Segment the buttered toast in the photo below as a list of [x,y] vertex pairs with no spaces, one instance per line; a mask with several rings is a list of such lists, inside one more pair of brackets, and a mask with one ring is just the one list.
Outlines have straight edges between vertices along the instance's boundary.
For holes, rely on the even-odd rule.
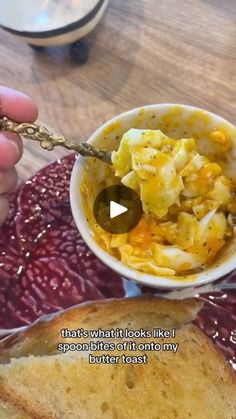
[[[0,395],[2,402],[7,403],[3,419],[26,419],[30,418],[61,419],[140,419],[236,419],[236,384],[235,377],[223,356],[214,345],[199,329],[191,323],[201,305],[194,300],[182,301],[168,301],[149,296],[126,299],[93,302],[75,307],[60,313],[50,320],[39,321],[24,332],[10,337],[1,342],[0,347],[1,358],[0,371]],[[127,328],[131,330],[159,328],[165,329],[176,328],[176,335],[164,341],[179,344],[176,353],[172,351],[147,351],[148,362],[139,364],[125,364],[121,362],[113,364],[89,364],[90,351],[60,353],[57,348],[62,339],[59,333],[64,327],[71,330],[86,329],[122,329]],[[14,405],[20,414],[30,416],[12,416],[8,411]],[[143,355],[141,350],[134,351],[128,350],[126,356]],[[78,342],[82,340],[74,338],[62,340],[68,342]],[[142,338],[134,340],[147,343],[153,339]],[[108,354],[118,356],[122,354],[116,349]],[[110,337],[109,342],[120,341]],[[154,340],[161,343],[163,338]],[[101,355],[101,351],[97,351],[95,355]]]

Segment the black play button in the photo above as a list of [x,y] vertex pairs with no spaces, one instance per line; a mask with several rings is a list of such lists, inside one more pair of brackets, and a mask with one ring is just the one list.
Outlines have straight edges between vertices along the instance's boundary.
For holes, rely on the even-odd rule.
[[103,230],[115,234],[121,234],[129,232],[137,225],[141,218],[143,210],[142,209],[142,203],[138,195],[134,190],[122,185],[113,185],[102,190],[95,199],[93,211],[96,221]]

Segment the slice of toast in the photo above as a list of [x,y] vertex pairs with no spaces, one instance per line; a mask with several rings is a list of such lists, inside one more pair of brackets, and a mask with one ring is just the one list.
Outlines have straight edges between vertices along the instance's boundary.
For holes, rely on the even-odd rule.
[[[94,302],[84,303],[69,309],[61,311],[54,315],[45,316],[37,321],[24,332],[14,334],[0,341],[0,363],[7,362],[12,358],[26,356],[30,354],[39,355],[57,354],[56,345],[60,337],[60,330],[66,328],[71,330],[81,328],[88,329],[111,329],[118,323],[120,328],[128,326],[131,329],[154,327],[159,324],[162,328],[177,327],[194,320],[202,304],[194,300],[177,301],[173,303],[170,300],[160,299],[152,295],[145,295],[143,296],[125,299],[112,299],[102,300]],[[63,339],[64,343],[68,339]]]
[[[235,377],[223,356],[206,336],[193,324],[186,324],[196,315],[199,305],[192,300],[181,302],[160,300],[154,297],[140,297],[131,299],[91,303],[73,308],[58,315],[52,320],[37,323],[22,334],[18,334],[15,338],[8,338],[2,343],[1,351],[5,350],[7,354],[0,366],[0,398],[18,407],[19,411],[28,413],[30,419],[134,419],[236,419],[236,382]],[[64,354],[58,354],[55,348],[62,339],[59,331],[65,327],[69,329],[90,328],[95,329],[130,328],[128,329],[176,328],[176,336],[165,340],[166,343],[179,343],[177,353],[169,351],[147,351],[148,362],[140,364],[89,364],[89,352],[68,352]],[[143,351],[129,351],[124,352],[126,356],[142,356]],[[144,338],[134,340],[144,343],[150,343],[153,339]],[[114,356],[121,356],[120,352],[116,350],[108,353]],[[155,342],[163,343],[163,339],[155,339]],[[15,418],[9,414],[4,419]],[[37,336],[43,346],[38,345]],[[96,352],[97,357],[103,352]],[[69,341],[75,342],[76,338]]]

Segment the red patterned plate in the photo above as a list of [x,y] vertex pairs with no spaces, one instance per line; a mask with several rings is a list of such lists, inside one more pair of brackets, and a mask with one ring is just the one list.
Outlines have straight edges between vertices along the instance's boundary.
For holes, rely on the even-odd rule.
[[[76,228],[72,218],[69,201],[69,192],[70,174],[76,157],[72,154],[44,168],[23,185],[10,197],[11,207],[9,218],[0,230],[0,329],[11,329],[29,324],[43,314],[51,313],[86,300],[101,299],[112,297],[121,297],[125,295],[122,279],[115,273],[98,260],[86,246]],[[196,321],[200,328],[206,332],[223,351],[233,368],[236,369],[236,291],[230,290],[226,287],[225,291],[200,295],[205,304]],[[230,282],[236,283],[235,277],[231,274]],[[225,284],[230,279],[226,277]],[[147,289],[152,292],[157,291]]]

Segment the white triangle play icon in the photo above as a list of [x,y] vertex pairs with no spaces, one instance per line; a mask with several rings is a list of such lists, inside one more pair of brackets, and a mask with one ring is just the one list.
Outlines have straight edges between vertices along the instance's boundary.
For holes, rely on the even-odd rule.
[[128,208],[125,207],[121,205],[114,201],[110,201],[110,218],[112,219],[128,211]]

